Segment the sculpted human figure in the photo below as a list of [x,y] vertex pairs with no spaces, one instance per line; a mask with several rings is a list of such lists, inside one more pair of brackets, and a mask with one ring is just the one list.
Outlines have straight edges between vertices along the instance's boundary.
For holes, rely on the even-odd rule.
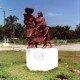
[[32,39],[34,30],[35,24],[35,18],[32,14],[34,11],[34,9],[30,8],[25,8],[24,21],[25,26],[26,24],[26,30],[27,28],[26,32],[28,43],[28,47],[32,48],[34,46],[33,43],[34,45],[33,41],[33,37]]
[[52,45],[50,41],[49,29],[46,25],[45,18],[44,19],[43,14],[40,10],[38,13],[38,17],[36,19],[36,25],[35,32],[36,38],[35,36],[34,41],[38,43],[39,42],[43,42],[43,48],[47,47],[47,41],[50,45],[51,48],[52,46]]
[[39,43],[39,42],[43,42],[44,35],[43,34],[43,30],[45,27],[46,23],[45,22],[45,18],[44,20],[42,12],[38,12],[38,17],[36,17],[36,26],[34,34],[35,35],[34,42]]
[[52,45],[50,41],[49,29],[46,25],[45,18],[44,19],[43,14],[40,10],[38,13],[38,17],[35,18],[32,14],[34,11],[34,9],[30,8],[25,8],[24,21],[25,26],[26,24],[26,34],[28,42],[28,46],[29,48],[33,48],[35,46],[37,49],[37,44],[40,42],[44,43],[43,44],[43,48],[47,47],[47,41],[50,45],[51,48],[52,46]]

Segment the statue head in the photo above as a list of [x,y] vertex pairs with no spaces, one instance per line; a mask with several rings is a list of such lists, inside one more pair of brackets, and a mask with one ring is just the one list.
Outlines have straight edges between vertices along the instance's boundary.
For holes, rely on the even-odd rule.
[[40,10],[38,13],[38,17],[43,17],[43,14]]
[[32,14],[34,11],[34,9],[30,8],[25,8],[25,12],[28,14]]

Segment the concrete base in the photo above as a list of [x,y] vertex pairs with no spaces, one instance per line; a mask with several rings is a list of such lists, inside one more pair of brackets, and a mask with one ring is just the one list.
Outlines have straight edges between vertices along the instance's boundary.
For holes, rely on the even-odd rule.
[[4,43],[1,45],[6,46],[10,46],[10,44],[8,43]]
[[27,48],[26,51],[26,64],[29,69],[29,70],[33,71],[31,70],[36,71],[47,71],[51,69],[53,69],[57,67],[58,67],[58,49],[56,48],[44,48],[46,49],[40,48]]

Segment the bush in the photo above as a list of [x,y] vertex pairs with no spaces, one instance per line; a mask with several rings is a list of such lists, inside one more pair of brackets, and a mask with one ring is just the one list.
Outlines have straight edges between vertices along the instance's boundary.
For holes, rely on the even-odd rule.
[[4,42],[3,39],[0,39],[0,43]]
[[80,38],[78,39],[72,39],[68,40],[68,43],[73,43],[80,42]]
[[9,43],[20,44],[27,44],[27,40],[25,39],[11,39],[10,38]]
[[61,40],[56,39],[52,40],[53,42],[53,44],[67,44],[67,40]]

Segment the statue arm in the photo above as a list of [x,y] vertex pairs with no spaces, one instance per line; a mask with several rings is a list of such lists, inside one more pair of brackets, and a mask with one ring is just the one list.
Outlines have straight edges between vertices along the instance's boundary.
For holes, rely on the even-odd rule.
[[34,25],[36,28],[36,20],[35,16],[33,20],[34,21]]
[[27,14],[24,13],[23,15],[24,17],[24,24],[26,24],[26,18]]
[[44,25],[45,26],[46,25],[45,20],[44,18],[41,18],[41,23],[39,24],[40,26]]

